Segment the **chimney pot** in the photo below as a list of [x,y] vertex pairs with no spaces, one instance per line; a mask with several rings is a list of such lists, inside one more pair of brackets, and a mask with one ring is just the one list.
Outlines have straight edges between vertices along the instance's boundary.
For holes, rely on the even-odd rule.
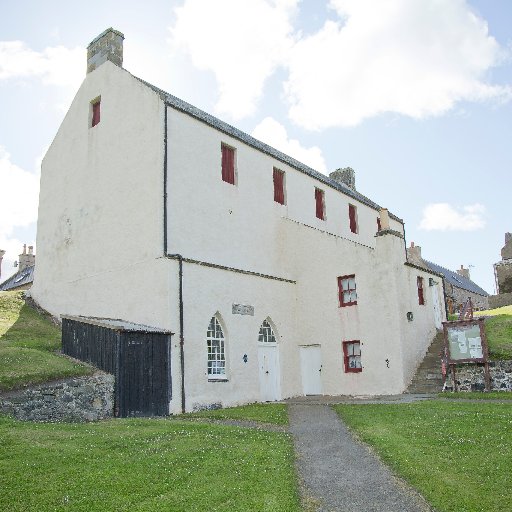
[[98,67],[105,62],[109,61],[122,68],[123,58],[123,45],[124,35],[120,32],[110,27],[94,39],[89,45],[87,49],[87,74],[93,71]]

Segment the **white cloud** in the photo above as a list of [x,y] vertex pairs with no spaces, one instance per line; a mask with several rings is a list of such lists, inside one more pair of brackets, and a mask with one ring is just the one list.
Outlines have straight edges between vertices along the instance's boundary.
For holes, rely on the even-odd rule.
[[271,117],[267,117],[256,126],[252,133],[253,136],[305,164],[322,173],[327,174],[327,168],[320,148],[314,146],[309,148],[305,148],[301,146],[298,140],[293,139],[289,139],[285,127]]
[[40,52],[32,50],[23,41],[0,41],[0,80],[27,78],[39,78],[47,85],[67,86],[76,89],[85,75],[86,57],[86,50],[82,48],[71,49],[61,46],[49,47]]
[[2,281],[11,273],[13,273],[12,263],[17,259],[17,255],[21,252],[23,244],[27,242],[31,245],[35,245],[30,241],[22,242],[13,236],[14,228],[27,227],[34,223],[37,219],[37,215],[39,188],[39,172],[31,173],[22,169],[11,162],[9,153],[0,145],[0,181],[1,185],[0,190],[0,249],[5,250],[2,275]]
[[457,208],[447,203],[434,203],[426,206],[423,212],[423,217],[419,225],[419,229],[430,231],[434,230],[445,231],[474,231],[485,227],[485,207],[477,203]]
[[502,48],[489,33],[487,23],[472,11],[465,0],[331,0],[332,15],[317,32],[305,36],[293,25],[300,3],[296,0],[218,0],[214,2],[199,0],[185,0],[183,6],[175,9],[176,20],[171,29],[173,47],[189,54],[192,64],[199,69],[214,73],[218,87],[217,112],[239,118],[254,114],[266,80],[279,68],[289,73],[284,86],[285,96],[290,105],[289,116],[299,126],[316,130],[336,126],[354,126],[368,118],[389,112],[420,119],[444,114],[461,101],[477,101],[512,98],[512,87],[493,84],[486,80],[488,71],[501,63],[512,50]]
[[494,38],[489,35],[486,22],[474,14],[464,0],[371,0],[331,0],[331,6],[339,16],[339,21],[327,21],[321,30],[297,43],[288,62],[289,78],[285,85],[290,105],[290,116],[293,121],[308,129],[319,129],[335,126],[350,126],[385,112],[393,112],[420,119],[445,113],[461,100],[476,101],[499,97],[511,98],[512,88],[486,84],[485,73],[500,62],[502,51]]
[[171,45],[189,54],[193,64],[199,69],[214,72],[218,86],[218,100],[215,108],[217,112],[229,115],[237,119],[253,114],[262,92],[265,81],[286,58],[293,42],[291,18],[298,0],[217,0],[213,3],[202,0],[186,0],[183,6],[175,9],[176,21],[171,30]]

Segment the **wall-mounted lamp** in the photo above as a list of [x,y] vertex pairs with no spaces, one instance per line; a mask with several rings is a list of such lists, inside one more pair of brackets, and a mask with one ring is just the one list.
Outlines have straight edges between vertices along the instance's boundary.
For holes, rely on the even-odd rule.
[[429,278],[429,286],[431,287],[438,284],[439,283],[432,278]]
[[406,316],[407,316],[408,321],[412,321],[413,319],[413,313],[411,312],[407,312]]

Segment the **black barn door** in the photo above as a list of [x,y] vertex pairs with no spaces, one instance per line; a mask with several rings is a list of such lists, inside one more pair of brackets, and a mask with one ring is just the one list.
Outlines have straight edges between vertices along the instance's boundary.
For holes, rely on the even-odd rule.
[[169,337],[147,333],[135,336],[131,333],[125,333],[120,342],[118,376],[119,385],[118,396],[118,413],[120,417],[139,416],[162,416],[168,414],[168,406],[170,398],[170,376]]

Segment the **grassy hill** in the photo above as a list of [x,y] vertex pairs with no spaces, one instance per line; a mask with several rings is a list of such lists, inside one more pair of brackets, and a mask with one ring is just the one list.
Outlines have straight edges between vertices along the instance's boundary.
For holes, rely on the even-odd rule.
[[61,346],[60,328],[53,323],[51,319],[40,313],[28,305],[23,298],[23,292],[0,292],[0,391],[6,391],[23,386],[71,376],[84,375],[92,373],[91,367],[77,363],[57,353]]
[[495,309],[479,312],[475,312],[475,316],[489,316],[485,322],[485,327],[486,335],[489,345],[490,355],[492,359],[512,359],[512,305]]

